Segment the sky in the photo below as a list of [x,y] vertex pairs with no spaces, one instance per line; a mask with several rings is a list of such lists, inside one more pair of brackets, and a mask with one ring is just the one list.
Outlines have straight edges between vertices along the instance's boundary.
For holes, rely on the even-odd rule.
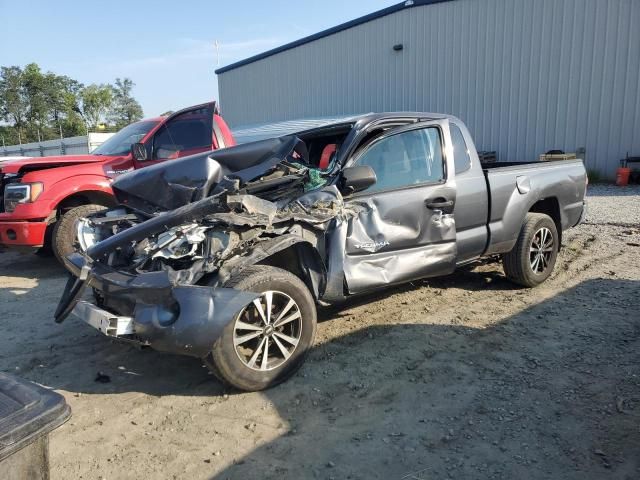
[[[400,2],[396,0],[373,0],[361,1],[329,0],[316,1],[272,0],[219,1],[213,0],[140,0],[97,2],[62,0],[0,0],[0,66],[23,65],[36,61],[43,70],[71,77],[83,83],[113,83],[116,77],[129,77],[135,82],[134,95],[141,104],[147,117],[218,98],[215,69]],[[216,39],[219,45],[217,56],[214,45]]]

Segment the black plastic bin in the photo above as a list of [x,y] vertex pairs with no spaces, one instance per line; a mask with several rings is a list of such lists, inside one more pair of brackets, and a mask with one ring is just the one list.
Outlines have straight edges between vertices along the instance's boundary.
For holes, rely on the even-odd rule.
[[67,420],[70,415],[70,409],[62,396],[28,381],[6,374],[0,373],[0,480],[22,480],[49,479],[49,462],[48,441],[49,433]]

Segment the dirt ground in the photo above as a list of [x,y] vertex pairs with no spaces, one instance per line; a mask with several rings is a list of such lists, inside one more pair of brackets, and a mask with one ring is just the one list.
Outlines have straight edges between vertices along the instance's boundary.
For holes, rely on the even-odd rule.
[[[505,280],[499,263],[489,262],[444,278],[418,282],[321,312],[317,340],[308,362],[294,378],[269,392],[245,394],[225,390],[196,359],[165,355],[112,342],[74,318],[58,326],[51,318],[64,284],[64,274],[52,258],[0,253],[0,370],[26,377],[61,392],[73,409],[73,417],[50,436],[52,479],[205,478],[255,479],[282,478],[387,479],[493,478],[564,479],[640,479],[640,223],[620,221],[618,212],[640,210],[640,195],[612,198],[606,193],[589,198],[595,212],[610,204],[611,221],[606,214],[566,233],[554,276],[536,290],[518,289]],[[110,377],[110,383],[95,382],[98,371]]]

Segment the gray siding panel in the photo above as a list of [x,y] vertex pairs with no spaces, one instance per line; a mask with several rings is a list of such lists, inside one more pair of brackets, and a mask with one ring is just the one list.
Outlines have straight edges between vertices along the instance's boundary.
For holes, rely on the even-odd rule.
[[[479,150],[497,150],[501,160],[531,160],[550,149],[572,151],[585,146],[587,166],[611,177],[625,153],[640,154],[640,0],[458,0],[444,3],[408,8],[220,74],[218,78],[224,117],[234,126],[299,118],[349,114],[373,111],[414,110],[449,113],[464,119],[474,136]],[[405,46],[401,53],[391,50],[399,42]]]

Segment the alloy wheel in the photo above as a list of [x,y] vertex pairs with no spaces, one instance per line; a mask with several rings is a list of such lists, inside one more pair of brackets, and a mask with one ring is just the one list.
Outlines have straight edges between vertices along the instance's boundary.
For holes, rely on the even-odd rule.
[[530,247],[530,254],[529,256],[531,269],[536,274],[542,274],[549,267],[554,248],[555,248],[553,235],[549,228],[543,227],[538,230],[534,235]]
[[241,311],[236,318],[233,335],[233,340],[236,353],[245,366],[258,371],[268,371],[280,367],[290,358],[300,342],[302,331],[302,319],[300,309],[295,301],[287,294],[277,291],[266,291]]

